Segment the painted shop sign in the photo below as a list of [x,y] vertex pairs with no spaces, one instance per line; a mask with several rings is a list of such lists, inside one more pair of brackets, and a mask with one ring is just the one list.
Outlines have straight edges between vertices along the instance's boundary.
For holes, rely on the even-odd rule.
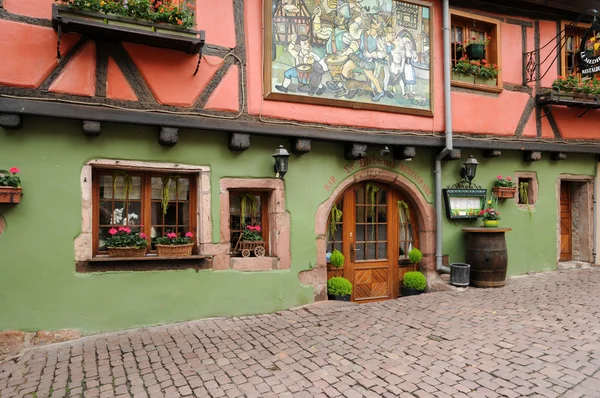
[[[397,162],[391,159],[385,159],[374,156],[368,156],[354,162],[343,165],[346,176],[359,170],[374,166],[380,166],[395,170],[400,174],[408,178],[417,185],[426,197],[432,196],[432,191],[421,175],[409,166],[403,163]],[[335,176],[331,175],[324,186],[325,191],[330,191],[335,185],[338,180]],[[372,168],[373,178],[376,178],[379,174],[377,168]]]
[[593,75],[594,74],[600,72],[600,24],[594,23],[587,31],[584,35],[581,41],[580,52],[580,71],[583,76]]
[[430,70],[433,48],[431,41],[433,21],[432,2],[419,0],[265,0],[264,87],[266,98],[270,99],[346,107],[358,109],[369,109],[432,116],[432,83]]

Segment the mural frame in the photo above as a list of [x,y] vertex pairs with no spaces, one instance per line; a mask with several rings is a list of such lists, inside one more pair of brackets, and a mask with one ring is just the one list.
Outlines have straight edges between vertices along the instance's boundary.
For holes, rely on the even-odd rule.
[[272,89],[273,49],[273,4],[278,0],[263,0],[263,20],[264,28],[263,43],[263,99],[270,100],[321,105],[362,110],[370,110],[429,117],[434,117],[434,94],[435,34],[434,30],[435,20],[434,2],[423,0],[390,0],[394,2],[398,1],[427,8],[429,12],[429,94],[429,109],[423,109],[374,103],[361,102],[344,99],[335,99],[312,96],[306,96],[288,93],[281,93]]

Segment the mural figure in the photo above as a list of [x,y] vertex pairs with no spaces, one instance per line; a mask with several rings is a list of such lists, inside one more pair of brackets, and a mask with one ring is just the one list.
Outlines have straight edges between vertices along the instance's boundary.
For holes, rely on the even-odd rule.
[[349,106],[338,100],[364,103],[366,108],[389,110],[396,108],[408,108],[431,111],[430,53],[430,8],[419,4],[394,0],[270,0],[272,5],[272,31],[270,35],[271,61],[265,66],[270,83],[267,87],[267,97],[272,93],[322,98],[331,100],[331,105]]

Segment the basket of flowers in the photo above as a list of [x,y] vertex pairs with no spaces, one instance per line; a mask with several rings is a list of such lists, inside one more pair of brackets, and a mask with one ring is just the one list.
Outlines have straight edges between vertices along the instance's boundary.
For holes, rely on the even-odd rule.
[[133,233],[129,227],[121,226],[117,228],[111,228],[108,232],[111,236],[104,240],[110,257],[142,257],[146,255],[148,244],[147,235],[143,233]]
[[500,199],[514,198],[516,193],[516,187],[513,181],[512,177],[508,176],[504,178],[500,175],[498,175],[495,180],[493,186],[492,191],[495,196]]
[[7,171],[0,169],[0,203],[19,203],[22,195],[22,189],[20,185],[21,181],[19,176],[16,175],[21,171],[18,168],[14,167]]
[[247,225],[240,235],[233,251],[236,253],[240,253],[244,257],[248,257],[251,255],[252,251],[256,257],[263,257],[266,251],[265,246],[265,242],[262,240],[261,227],[257,225],[258,226]]
[[182,236],[174,232],[169,232],[166,236],[155,238],[154,241],[158,257],[184,257],[191,256],[194,244],[192,232],[188,232]]

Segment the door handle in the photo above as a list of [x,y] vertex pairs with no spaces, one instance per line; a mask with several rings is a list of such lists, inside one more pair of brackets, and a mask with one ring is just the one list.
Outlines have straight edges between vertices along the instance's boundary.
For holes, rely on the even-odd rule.
[[356,248],[356,243],[353,243],[351,246],[350,250],[351,252],[351,261],[354,262],[355,262],[355,256],[356,251],[360,251],[361,249]]

